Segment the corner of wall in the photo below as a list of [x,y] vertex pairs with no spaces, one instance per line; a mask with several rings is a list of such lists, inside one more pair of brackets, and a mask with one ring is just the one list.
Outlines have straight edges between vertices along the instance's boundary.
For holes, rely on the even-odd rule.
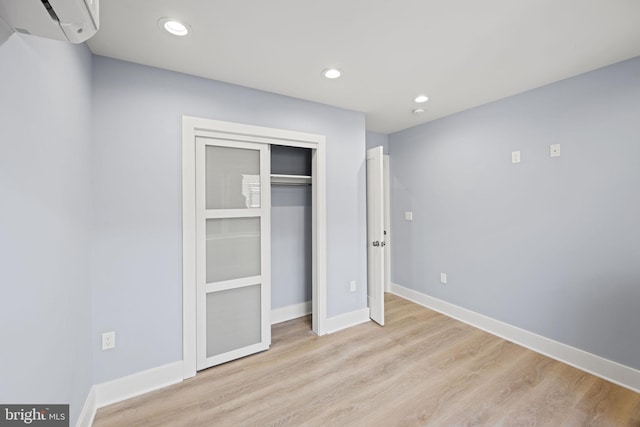
[[14,32],[8,24],[0,17],[0,45],[1,45],[9,39]]
[[364,308],[336,316],[328,318],[326,322],[326,333],[329,334],[337,332],[341,330],[349,328],[356,325],[368,322],[370,320],[369,315],[369,308]]
[[96,394],[96,386],[92,386],[89,392],[80,414],[76,423],[76,427],[91,427],[97,411]]

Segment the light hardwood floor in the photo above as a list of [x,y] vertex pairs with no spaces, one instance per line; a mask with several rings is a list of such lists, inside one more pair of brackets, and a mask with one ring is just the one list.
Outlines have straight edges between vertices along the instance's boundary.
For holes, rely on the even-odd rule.
[[387,295],[385,315],[388,323],[382,328],[370,322],[324,337],[315,337],[311,331],[309,317],[274,325],[272,348],[268,351],[203,371],[193,378],[176,385],[100,409],[94,423],[95,427],[122,426],[501,426],[640,426],[640,395],[392,295]]

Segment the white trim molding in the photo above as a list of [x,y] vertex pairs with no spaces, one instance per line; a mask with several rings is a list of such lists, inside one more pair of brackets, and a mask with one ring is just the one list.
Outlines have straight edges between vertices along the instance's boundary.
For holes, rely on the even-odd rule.
[[408,288],[392,283],[391,288],[391,293],[465,323],[544,355],[579,369],[636,392],[640,392],[640,371],[635,369],[539,335],[452,304]]
[[94,385],[95,391],[96,407],[100,408],[168,386],[178,383],[183,381],[183,362],[180,361],[140,372],[110,381]]
[[370,316],[369,308],[362,308],[364,309],[357,310],[329,318],[326,321],[326,332],[329,334],[337,332],[344,329],[371,321]]
[[89,392],[86,400],[75,427],[91,427],[98,409],[113,404],[159,389],[178,383],[183,381],[183,361],[178,361],[106,382],[94,385]]
[[312,302],[310,301],[274,309],[272,309],[271,314],[271,325],[276,324],[301,317],[308,315],[312,313]]
[[76,427],[91,427],[97,411],[96,396],[95,386],[92,386],[88,394],[83,407],[76,423]]

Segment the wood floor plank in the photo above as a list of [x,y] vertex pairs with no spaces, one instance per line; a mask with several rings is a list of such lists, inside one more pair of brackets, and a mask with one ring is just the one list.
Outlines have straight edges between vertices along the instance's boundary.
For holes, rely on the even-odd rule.
[[560,363],[541,355],[536,356],[545,362],[549,368],[540,379],[538,383],[509,408],[496,424],[507,425],[517,424],[522,425],[546,425],[579,426],[584,422],[584,417],[580,416],[575,409],[575,405],[597,379],[591,375],[579,370]]
[[587,415],[587,424],[595,426],[620,425],[626,425],[631,422],[638,407],[638,394],[609,382],[601,381],[596,381],[590,388],[584,397],[580,401],[577,406],[578,410]]
[[553,369],[553,363],[547,358],[518,348],[518,352],[507,360],[501,361],[496,372],[490,372],[478,379],[479,381],[478,387],[473,388],[473,393],[468,394],[466,399],[458,402],[458,410],[455,414],[448,411],[437,421],[442,425],[498,425],[502,417],[502,413],[494,411],[496,407],[512,407],[525,398],[529,398],[532,392]]
[[392,295],[385,296],[386,325],[382,328],[371,322],[319,338],[311,332],[311,320],[309,316],[272,326],[272,347],[268,351],[199,372],[196,377],[163,389],[100,409],[94,421],[96,427],[129,426],[426,426],[640,426],[640,395],[591,375]]

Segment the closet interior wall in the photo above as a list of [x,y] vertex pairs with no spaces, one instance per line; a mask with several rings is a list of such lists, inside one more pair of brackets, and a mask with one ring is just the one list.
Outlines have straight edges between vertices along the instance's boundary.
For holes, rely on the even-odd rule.
[[[282,184],[282,180],[272,179],[271,190],[271,253],[272,263],[271,292],[272,310],[278,309],[311,302],[312,298],[312,193],[311,185],[303,179],[296,183],[294,179]],[[311,177],[311,149],[271,145],[271,176],[278,175],[305,177]]]

